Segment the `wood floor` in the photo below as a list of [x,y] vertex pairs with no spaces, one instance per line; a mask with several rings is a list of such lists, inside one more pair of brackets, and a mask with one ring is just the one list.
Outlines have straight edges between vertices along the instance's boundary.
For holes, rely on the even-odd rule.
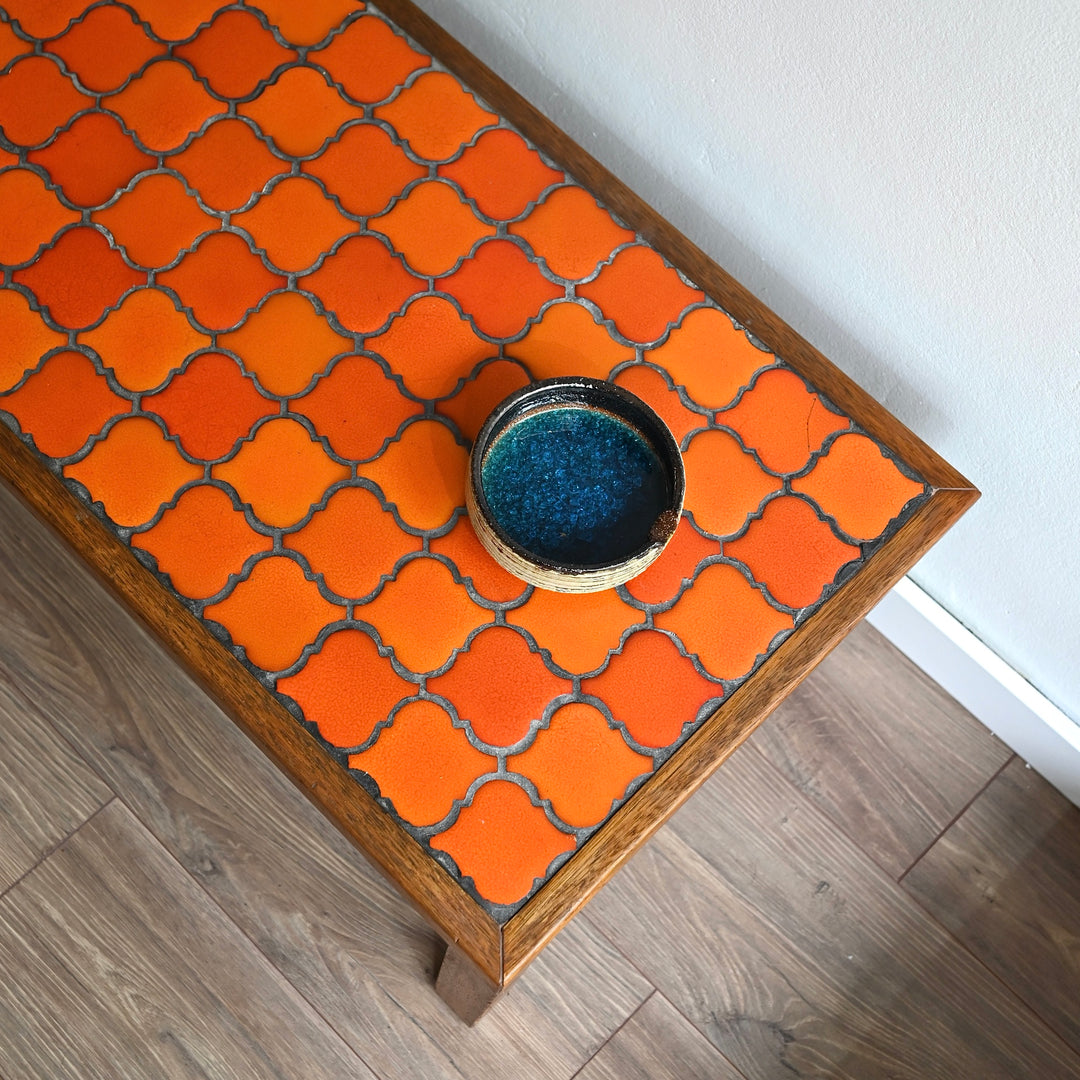
[[499,1080],[723,1080],[806,1077],[972,1080],[1080,1077],[1080,814],[866,626],[856,632],[633,860],[472,1030],[461,1025],[432,992],[440,945],[430,930],[238,732],[6,490],[0,490],[0,1078],[39,1078],[495,1078]]

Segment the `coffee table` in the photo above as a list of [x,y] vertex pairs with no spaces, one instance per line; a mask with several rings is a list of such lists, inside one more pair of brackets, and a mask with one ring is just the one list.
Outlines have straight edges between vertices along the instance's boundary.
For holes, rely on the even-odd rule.
[[[437,988],[465,1020],[473,1021],[614,871],[668,817],[979,495],[972,485],[410,3],[262,0],[244,7],[142,0],[129,7],[14,0],[0,28],[0,473],[170,647],[250,736],[437,927],[449,944]],[[686,511],[668,550],[645,574],[619,589],[583,596],[537,591],[505,573],[480,548],[463,508],[467,449],[490,408],[530,380],[568,374],[610,379],[646,400],[665,418],[684,452]]]

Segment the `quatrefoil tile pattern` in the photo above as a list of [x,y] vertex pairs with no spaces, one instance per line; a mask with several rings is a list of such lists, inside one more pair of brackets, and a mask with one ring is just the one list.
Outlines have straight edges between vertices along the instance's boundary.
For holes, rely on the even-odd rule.
[[[928,494],[926,483],[777,356],[765,350],[697,286],[373,6],[339,0],[120,4],[10,0],[0,15],[0,417],[279,700],[322,747],[496,919],[503,922],[607,820],[821,603],[864,565]],[[685,453],[686,512],[667,551],[642,577],[608,593],[568,597],[529,588],[498,567],[476,541],[464,509],[464,472],[470,443],[493,405],[531,380],[565,373],[609,378],[648,401],[668,423]]]

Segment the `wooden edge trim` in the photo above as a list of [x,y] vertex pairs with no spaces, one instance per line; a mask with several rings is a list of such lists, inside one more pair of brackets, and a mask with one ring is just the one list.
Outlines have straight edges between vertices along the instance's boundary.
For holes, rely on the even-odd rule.
[[6,425],[0,422],[0,473],[34,512],[58,532],[132,613],[138,616],[197,680],[204,690],[297,787],[432,921],[448,941],[458,946],[489,978],[502,985],[501,928],[413,838],[406,833],[316,742],[298,722],[200,622],[140,564],[129,549],[69,490]]
[[660,769],[521,910],[504,927],[505,979],[511,981],[563,926],[771,712],[979,496],[973,489],[936,491],[850,582],[846,583],[817,613],[800,626],[738,691]]

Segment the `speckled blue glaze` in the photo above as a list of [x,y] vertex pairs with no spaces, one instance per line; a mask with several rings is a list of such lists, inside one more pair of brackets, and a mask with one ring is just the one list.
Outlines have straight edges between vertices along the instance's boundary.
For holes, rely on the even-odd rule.
[[664,466],[650,446],[631,426],[607,412],[572,406],[560,406],[536,411],[515,422],[497,438],[485,456],[482,468],[483,490],[492,515],[508,536],[530,552],[559,565],[594,565],[620,561],[648,545],[650,527],[666,506],[670,495]]

